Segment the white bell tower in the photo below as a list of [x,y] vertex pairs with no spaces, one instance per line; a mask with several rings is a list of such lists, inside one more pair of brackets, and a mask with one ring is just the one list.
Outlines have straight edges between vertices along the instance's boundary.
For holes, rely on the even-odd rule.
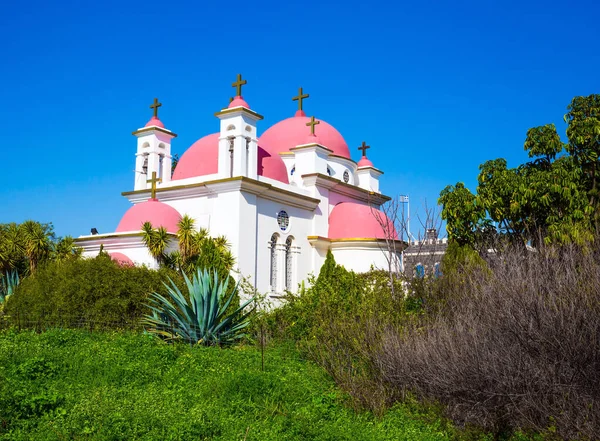
[[163,184],[171,180],[171,168],[172,164],[171,147],[171,140],[177,136],[176,134],[167,129],[158,117],[158,108],[163,105],[155,98],[153,103],[150,107],[154,112],[153,116],[144,127],[139,129],[132,134],[137,137],[137,146],[135,170],[134,190],[144,190],[152,187],[148,182],[154,171]]
[[257,121],[264,119],[261,115],[251,110],[241,95],[241,87],[247,83],[238,73],[237,80],[233,85],[237,92],[236,97],[232,100],[227,108],[215,114],[220,120],[220,132],[218,152],[218,174],[220,178],[227,178],[239,176],[243,176],[253,179],[257,179],[258,159]]

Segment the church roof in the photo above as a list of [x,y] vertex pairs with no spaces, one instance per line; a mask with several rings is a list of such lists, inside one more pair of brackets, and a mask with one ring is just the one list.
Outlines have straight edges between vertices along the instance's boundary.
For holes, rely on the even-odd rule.
[[170,233],[176,233],[178,229],[178,224],[181,218],[179,212],[172,207],[155,199],[152,199],[135,205],[127,210],[117,227],[116,232],[136,231],[140,231],[144,222],[150,222],[154,228],[163,227]]
[[[299,145],[306,144],[310,134],[310,129],[306,124],[312,120],[301,110],[298,110],[295,116],[281,121],[272,126],[262,134],[259,140],[259,145],[265,146],[271,155],[276,155],[283,152],[287,152],[291,149]],[[334,152],[332,154],[346,158],[351,159],[350,152],[347,144],[342,135],[333,126],[320,119],[317,128],[316,126],[315,132],[320,144]]]
[[[219,132],[206,136],[196,141],[181,157],[174,171],[172,179],[177,180],[200,176],[204,176],[218,173],[218,154]],[[269,149],[265,148],[259,143],[258,150],[257,172],[259,176],[263,176],[280,181],[280,182],[289,183],[286,166],[280,156],[271,154]]]
[[392,221],[381,211],[370,206],[353,202],[343,202],[336,205],[333,209],[329,217],[329,230],[328,235],[329,239],[366,238],[389,239],[399,239]]
[[164,123],[157,117],[153,116],[145,125],[145,127],[151,127],[155,126],[156,127],[165,128]]
[[112,252],[108,254],[112,260],[116,262],[121,266],[134,266],[133,262],[129,257],[122,253],[118,252]]

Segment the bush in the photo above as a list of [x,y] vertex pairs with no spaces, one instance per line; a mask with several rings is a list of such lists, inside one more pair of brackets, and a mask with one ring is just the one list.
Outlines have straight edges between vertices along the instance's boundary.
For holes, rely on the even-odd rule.
[[600,256],[595,253],[569,248],[539,252],[508,251],[490,264],[490,268],[473,266],[468,269],[457,267],[454,274],[445,274],[446,280],[437,284],[437,296],[444,299],[418,322],[403,329],[388,329],[383,331],[383,345],[374,358],[383,382],[395,389],[398,397],[407,391],[415,392],[419,397],[440,402],[447,406],[449,416],[459,423],[482,426],[500,434],[519,428],[541,432],[548,431],[566,439],[581,438],[596,439],[600,430],[600,285]]
[[[389,326],[396,328],[409,319],[411,313],[420,303],[413,296],[392,295],[388,272],[375,270],[365,274],[356,274],[335,263],[333,256],[330,251],[317,279],[310,280],[311,288],[301,290],[297,296],[288,296],[287,302],[280,308],[273,311],[267,319],[272,335],[279,339],[290,339],[297,342],[299,349],[327,370],[339,385],[353,397],[353,404],[358,408],[364,407],[380,412],[387,400],[387,393],[376,380],[372,356],[378,350],[381,340],[382,330]],[[404,292],[400,281],[395,293]]]
[[164,290],[163,282],[168,276],[182,284],[184,283],[176,272],[163,269],[157,271],[142,267],[132,267],[120,266],[106,255],[102,254],[96,258],[73,260],[65,262],[50,262],[39,268],[34,275],[24,279],[6,304],[5,313],[14,325],[25,327],[55,326],[74,327],[123,327],[132,328],[139,327],[139,319],[149,311],[146,305],[150,292]]

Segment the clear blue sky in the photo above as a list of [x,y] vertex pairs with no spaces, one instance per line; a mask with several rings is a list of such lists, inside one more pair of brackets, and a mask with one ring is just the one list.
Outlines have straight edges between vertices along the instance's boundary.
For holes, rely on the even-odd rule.
[[0,122],[2,129],[2,173],[0,223],[30,219],[54,223],[58,235],[80,236],[95,226],[101,232],[113,231],[129,204],[120,192],[133,189],[136,140],[130,133],[151,117],[149,106],[155,96],[163,103],[160,114],[167,127],[179,134],[172,151],[182,154],[196,139],[218,130],[218,120],[212,115],[228,103],[236,73],[242,73],[248,82],[243,94],[252,107],[266,118],[258,126],[261,133],[277,121],[293,115],[297,104],[290,100],[300,85],[312,96],[305,103],[306,112],[333,124],[346,138],[355,160],[359,159],[358,145],[364,140],[373,147],[367,152],[375,165],[384,170],[383,189],[387,195],[409,194],[412,212],[426,199],[431,206],[445,186],[462,180],[474,191],[480,162],[504,156],[512,167],[526,160],[523,144],[527,128],[554,122],[564,136],[563,114],[573,96],[600,93],[600,7],[598,1],[398,1],[334,2],[258,1],[236,2],[204,1],[185,2],[125,1],[94,2],[7,2],[0,16],[2,67],[0,71]]

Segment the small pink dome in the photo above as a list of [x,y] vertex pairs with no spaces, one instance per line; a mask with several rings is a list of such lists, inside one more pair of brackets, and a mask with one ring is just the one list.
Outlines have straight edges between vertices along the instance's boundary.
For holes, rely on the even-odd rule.
[[[297,111],[295,116],[284,120],[277,123],[264,132],[259,139],[259,144],[263,146],[268,146],[274,149],[268,151],[273,154],[290,151],[290,149],[298,145],[305,144],[310,133],[310,128],[305,124],[311,120],[301,111]],[[320,144],[333,151],[333,154],[350,159],[350,153],[347,144],[341,134],[332,126],[323,120],[319,120],[320,124],[316,126],[315,132],[320,141]]]
[[[195,142],[181,157],[175,169],[172,179],[175,180],[208,175],[218,173],[218,153],[219,133],[215,133],[204,137]],[[273,154],[259,145],[258,152],[257,171],[258,175],[268,177],[285,183],[289,183],[287,172],[284,162],[277,154]]]
[[153,116],[146,124],[145,127],[149,127],[154,126],[158,127],[163,128],[165,127],[163,123],[158,118]]
[[373,163],[365,156],[363,156],[359,161],[357,165],[359,166],[357,167],[373,167]]
[[[329,230],[328,235],[329,239],[368,238],[374,238],[383,239],[391,235],[394,239],[398,239],[397,233],[392,222],[384,213],[377,209],[369,206],[353,202],[343,202],[336,205],[329,216]],[[385,225],[387,222],[388,227],[384,229],[380,222]],[[388,230],[386,235],[386,229]]]
[[246,101],[240,96],[236,96],[233,101],[232,100],[228,106],[228,108],[240,107],[244,107],[248,109],[250,109],[250,107]]
[[114,253],[109,253],[109,255],[113,261],[117,262],[120,266],[134,266],[134,264],[132,260],[127,256],[122,253],[118,252],[112,252]]
[[163,227],[169,232],[176,233],[178,229],[178,223],[181,218],[179,212],[170,206],[157,200],[151,199],[145,202],[137,204],[127,210],[115,232],[140,231],[144,222],[151,222],[154,228]]

